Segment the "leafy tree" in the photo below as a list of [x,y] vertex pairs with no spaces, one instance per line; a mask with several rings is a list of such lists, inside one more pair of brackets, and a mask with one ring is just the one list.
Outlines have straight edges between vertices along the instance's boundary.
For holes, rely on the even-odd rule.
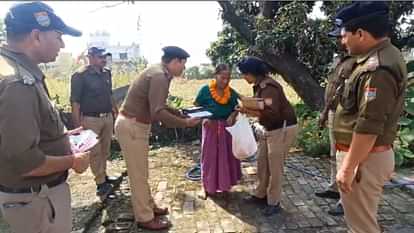
[[[286,82],[291,85],[304,102],[313,109],[319,109],[323,104],[323,89],[320,85],[324,80],[335,53],[335,41],[328,37],[327,33],[332,29],[335,12],[342,6],[351,1],[323,1],[320,9],[327,17],[314,19],[310,15],[317,1],[217,1],[222,9],[221,16],[224,22],[223,30],[219,33],[218,38],[208,49],[207,54],[215,64],[222,62],[233,64],[244,55],[254,55],[260,57],[270,64],[274,72],[281,75]],[[412,39],[414,32],[414,25],[409,16],[413,10],[413,2],[403,2],[391,1],[390,6],[390,17],[393,28],[390,36],[394,44],[401,48],[412,47]]]
[[186,79],[192,80],[193,79],[199,79],[200,77],[200,71],[198,66],[192,66],[185,70],[185,75]]

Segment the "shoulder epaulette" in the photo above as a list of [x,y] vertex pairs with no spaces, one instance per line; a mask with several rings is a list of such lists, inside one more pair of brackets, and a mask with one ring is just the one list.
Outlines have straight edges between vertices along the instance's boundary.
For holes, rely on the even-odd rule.
[[19,66],[19,74],[21,78],[21,82],[22,80],[23,84],[28,85],[34,85],[34,84],[36,81],[35,77],[33,77],[33,75],[25,69],[23,67]]
[[363,66],[364,71],[369,72],[377,70],[378,67],[380,66],[379,61],[378,55],[379,54],[375,53],[369,57],[365,62]]

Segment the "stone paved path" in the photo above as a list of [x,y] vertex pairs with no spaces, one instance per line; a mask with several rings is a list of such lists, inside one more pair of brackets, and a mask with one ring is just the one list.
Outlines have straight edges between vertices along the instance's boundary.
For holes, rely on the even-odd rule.
[[[150,181],[153,195],[156,202],[160,205],[171,208],[169,218],[174,225],[168,232],[187,233],[254,232],[294,233],[313,233],[346,232],[344,221],[343,217],[334,217],[327,214],[327,210],[335,204],[334,200],[316,198],[313,193],[322,189],[327,185],[327,181],[323,178],[306,175],[296,169],[305,169],[310,172],[324,176],[328,176],[327,171],[328,161],[299,155],[290,155],[286,163],[286,172],[282,204],[284,211],[276,216],[267,218],[262,216],[258,207],[244,203],[242,198],[253,190],[256,172],[254,163],[243,163],[243,179],[240,185],[235,186],[228,201],[219,197],[212,199],[202,200],[199,196],[201,189],[201,183],[184,179],[184,172],[193,165],[199,156],[199,150],[197,145],[181,145],[176,147],[167,147],[157,150],[152,150],[150,158]],[[102,214],[93,223],[88,232],[148,232],[138,228],[131,222],[130,191],[127,179],[124,179],[112,199],[108,200],[107,205]],[[414,232],[414,197],[408,193],[398,189],[390,189],[385,191],[385,197],[380,206],[379,219],[386,232]]]

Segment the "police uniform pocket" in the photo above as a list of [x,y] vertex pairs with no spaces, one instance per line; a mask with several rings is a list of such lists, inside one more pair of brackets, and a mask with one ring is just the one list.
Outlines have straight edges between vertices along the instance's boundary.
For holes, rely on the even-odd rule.
[[355,82],[353,82],[350,80],[346,80],[343,93],[341,97],[340,102],[342,106],[346,111],[353,112],[357,111],[357,98],[355,87],[356,87]]
[[[9,223],[11,228],[13,232],[41,232],[41,226],[44,207],[41,200],[34,200],[32,201],[15,201],[3,203],[2,207],[4,220]],[[22,224],[22,220],[24,220],[24,224]]]

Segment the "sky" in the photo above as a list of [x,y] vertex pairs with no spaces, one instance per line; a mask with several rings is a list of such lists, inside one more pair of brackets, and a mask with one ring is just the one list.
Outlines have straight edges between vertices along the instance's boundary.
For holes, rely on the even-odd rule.
[[[129,45],[133,42],[140,44],[142,55],[151,63],[158,63],[162,54],[161,48],[170,45],[175,45],[184,48],[191,56],[186,63],[190,66],[211,62],[205,54],[211,43],[217,39],[217,33],[222,29],[222,21],[219,14],[220,7],[216,1],[167,1],[137,1],[133,4],[128,2],[106,1],[102,2],[96,1],[85,2],[81,1],[71,2],[49,1],[45,2],[52,7],[57,15],[63,19],[65,23],[82,31],[84,36],[78,37],[63,36],[66,46],[62,51],[71,53],[76,56],[86,49],[86,45],[90,33],[105,30],[111,34],[111,44]],[[0,18],[4,18],[8,9],[17,2],[0,2]],[[138,18],[140,23],[140,29],[136,30]]]

